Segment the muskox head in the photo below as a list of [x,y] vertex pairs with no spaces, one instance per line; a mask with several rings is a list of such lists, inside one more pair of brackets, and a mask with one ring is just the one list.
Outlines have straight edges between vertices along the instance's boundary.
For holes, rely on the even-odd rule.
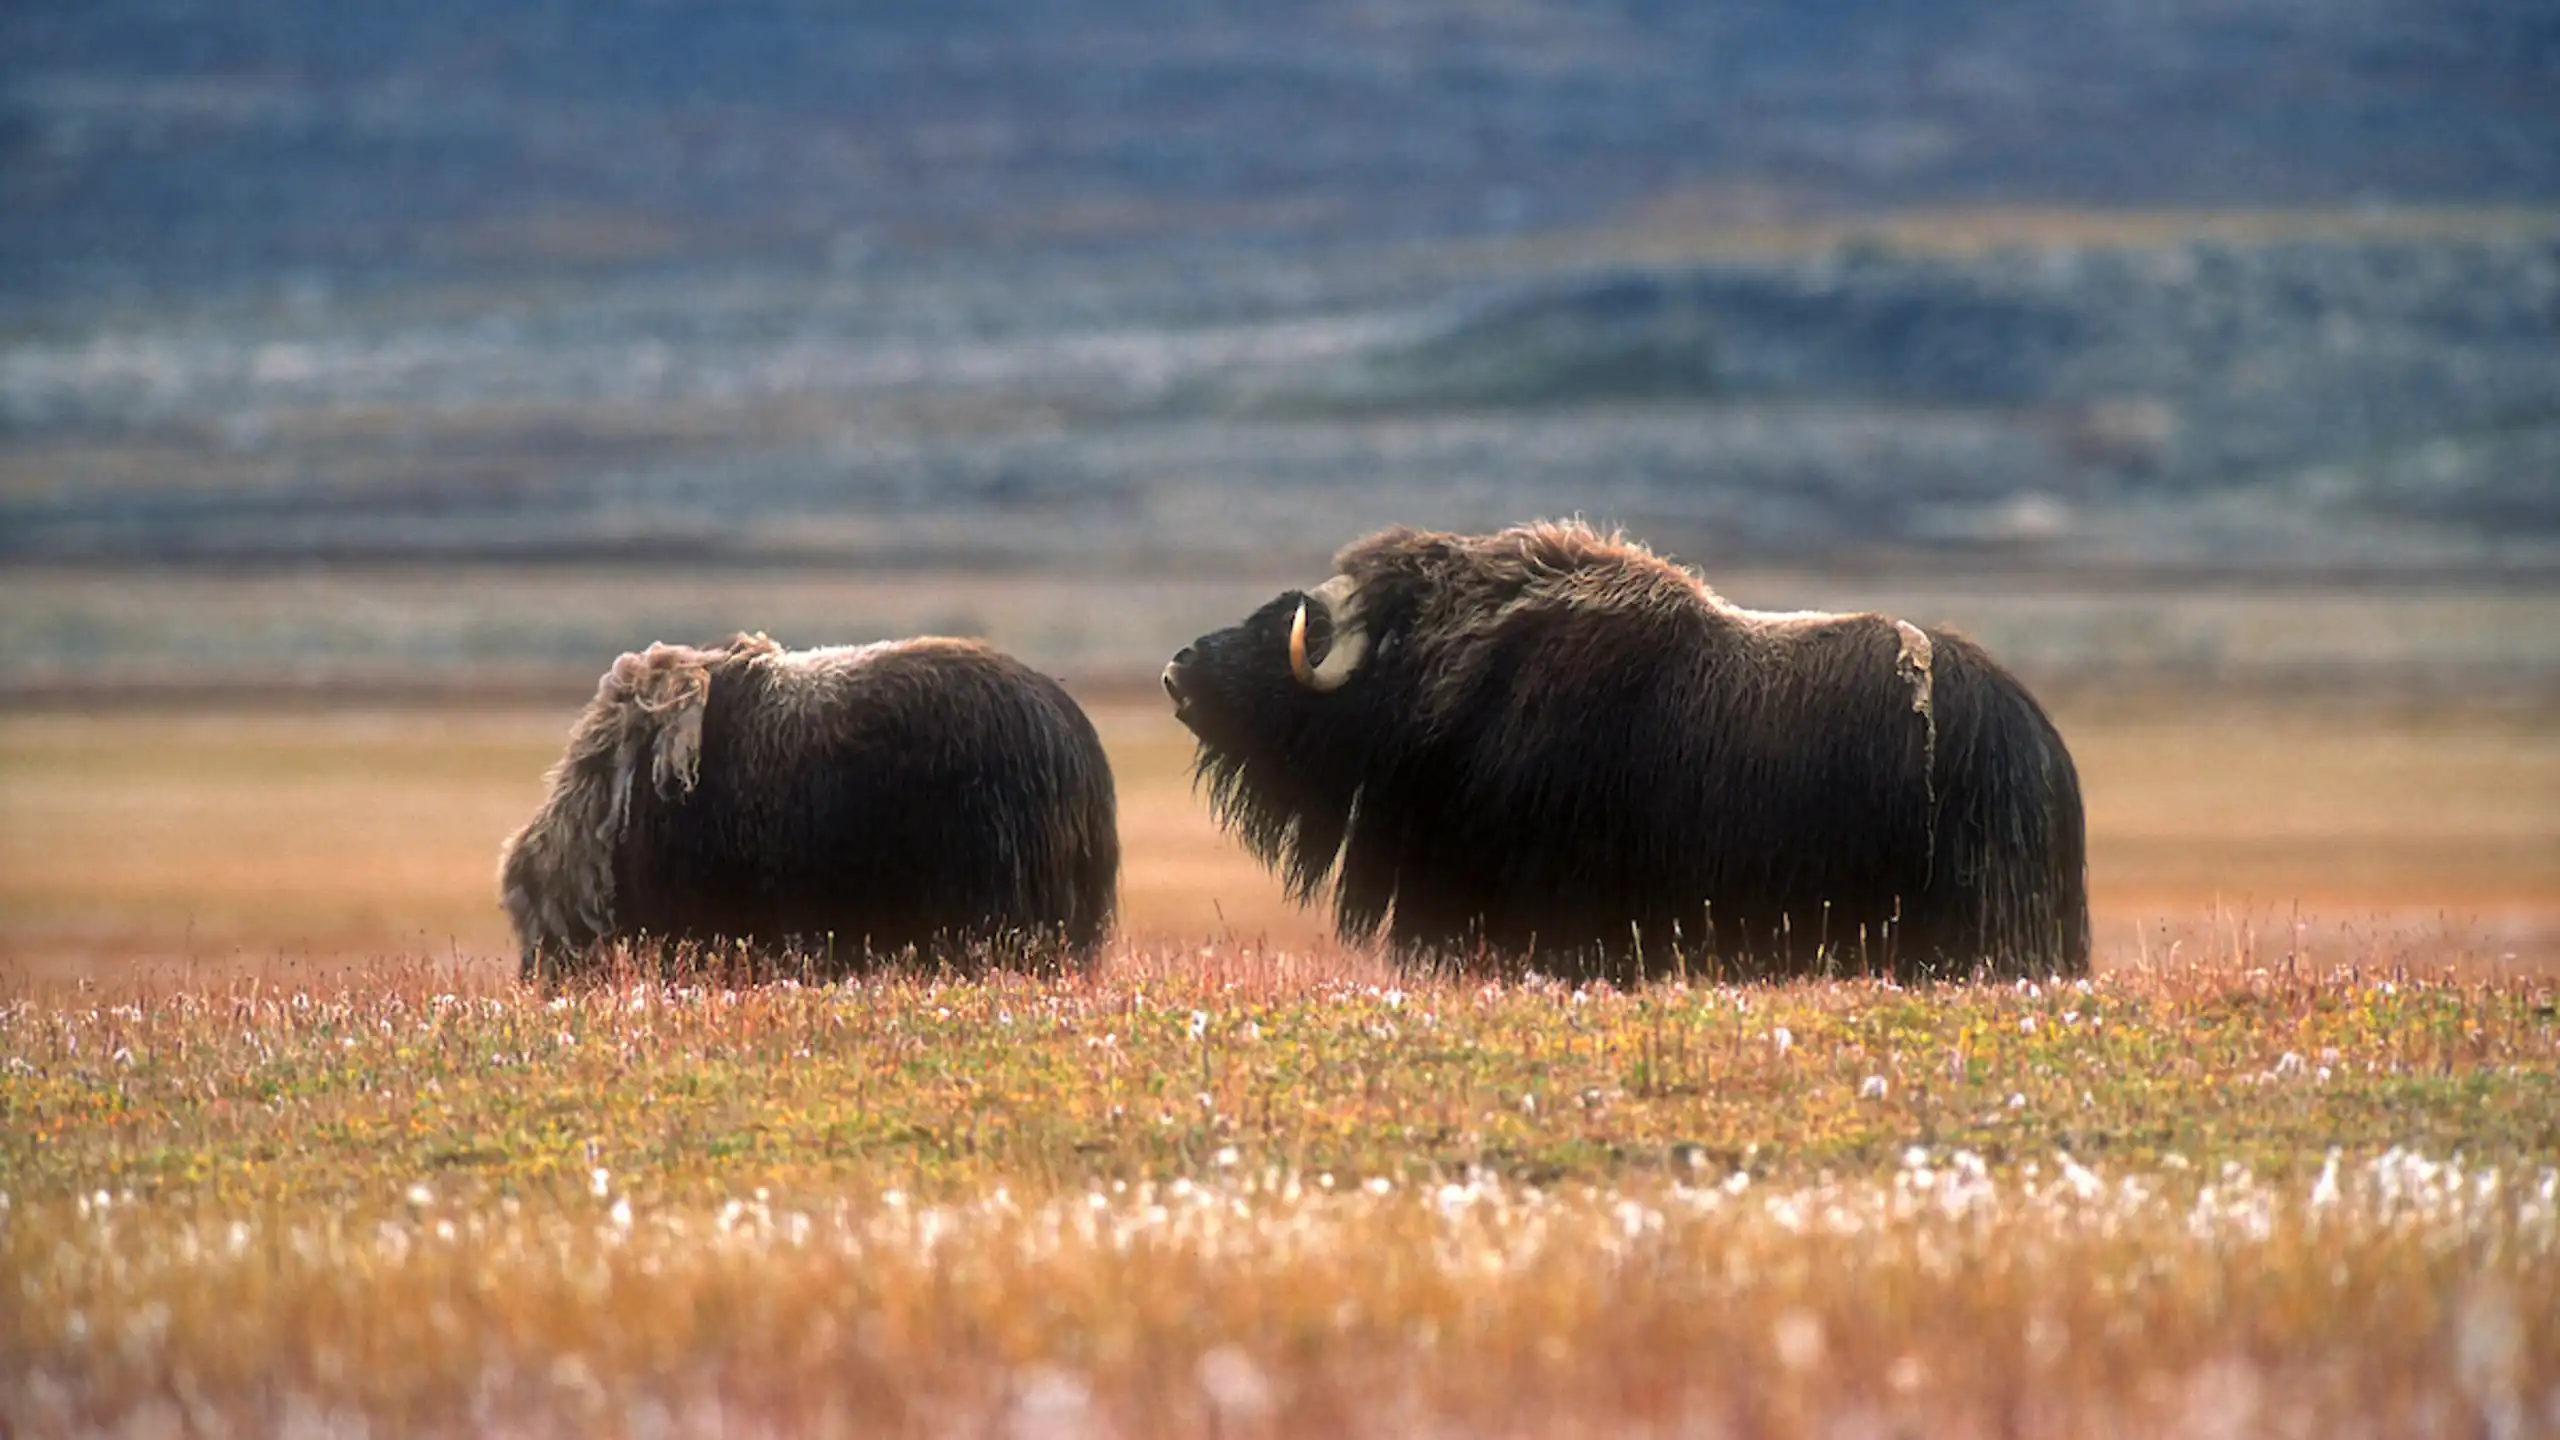
[[[1379,829],[1429,827],[1446,757],[1445,731],[1482,710],[1481,692],[1537,658],[1502,639],[1510,613],[1586,585],[1600,604],[1670,612],[1698,603],[1702,588],[1687,572],[1648,556],[1631,569],[1623,546],[1578,526],[1533,526],[1477,538],[1393,528],[1354,543],[1336,556],[1336,574],[1307,588],[1283,591],[1237,625],[1203,636],[1177,654],[1162,674],[1178,718],[1198,739],[1197,769],[1221,820],[1304,901],[1328,885],[1351,837],[1366,825],[1378,853],[1400,849]],[[1396,898],[1393,868],[1342,864],[1336,898],[1338,924],[1347,937],[1373,933]],[[1610,627],[1598,637],[1610,644],[1641,643],[1644,620]],[[1577,627],[1539,631],[1539,644],[1570,642]]]
[[1180,720],[1199,740],[1198,770],[1222,819],[1262,861],[1280,869],[1294,896],[1303,902],[1325,884],[1346,834],[1359,784],[1363,743],[1380,737],[1379,720],[1398,705],[1395,676],[1403,658],[1391,628],[1408,619],[1382,600],[1384,590],[1362,594],[1362,577],[1345,572],[1307,589],[1284,591],[1239,624],[1202,637],[1176,654],[1161,677]]

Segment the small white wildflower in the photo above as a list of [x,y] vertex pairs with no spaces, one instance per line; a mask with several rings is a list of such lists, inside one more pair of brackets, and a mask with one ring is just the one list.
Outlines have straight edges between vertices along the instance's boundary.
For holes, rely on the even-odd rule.
[[1773,1326],[1773,1346],[1780,1362],[1786,1369],[1800,1372],[1809,1370],[1821,1363],[1826,1348],[1823,1326],[1817,1317],[1802,1309],[1791,1309],[1779,1317]]
[[411,1206],[423,1208],[432,1204],[435,1198],[433,1191],[424,1181],[413,1183],[406,1193],[406,1199]]
[[1044,1364],[1030,1368],[1017,1383],[1008,1430],[1022,1436],[1071,1436],[1099,1433],[1094,1421],[1091,1386],[1078,1374],[1057,1366]]
[[590,1179],[590,1192],[596,1198],[603,1198],[610,1193],[611,1175],[609,1169],[598,1167],[591,1170]]
[[1774,1027],[1770,1034],[1770,1040],[1776,1053],[1782,1057],[1788,1054],[1793,1044],[1792,1033],[1786,1026]]
[[2028,1357],[2040,1366],[2051,1365],[2061,1358],[2067,1348],[2069,1334],[2067,1326],[2056,1317],[2039,1314],[2030,1317],[2024,1328],[2023,1338]]
[[1859,1092],[1860,1099],[1882,1099],[1887,1097],[1890,1088],[1888,1080],[1882,1074],[1870,1074],[1862,1081]]
[[1273,1387],[1260,1366],[1235,1345],[1222,1345],[1204,1354],[1197,1365],[1197,1377],[1221,1427],[1259,1428],[1275,1409]]
[[2102,1192],[2103,1186],[2096,1174],[2066,1154],[2058,1154],[2057,1158],[2063,1178],[2078,1199],[2085,1201],[2095,1200]]

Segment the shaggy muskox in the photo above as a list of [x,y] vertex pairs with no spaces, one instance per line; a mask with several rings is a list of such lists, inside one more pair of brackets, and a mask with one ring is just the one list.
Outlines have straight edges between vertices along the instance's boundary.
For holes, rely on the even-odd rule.
[[2082,805],[2073,760],[2028,691],[1968,639],[1875,614],[1759,613],[1729,605],[1688,570],[1577,525],[1537,524],[1478,538],[1392,528],[1347,547],[1317,589],[1290,592],[1176,654],[1162,681],[1198,745],[1197,767],[1222,821],[1305,901],[1332,887],[1338,933],[1356,943],[1385,928],[1397,950],[1622,980],[1688,966],[1742,977],[1870,971],[1903,978],[2083,973],[2089,953]]
[[757,633],[708,649],[663,644],[618,658],[575,726],[539,811],[506,845],[500,867],[502,900],[515,925],[526,978],[545,978],[590,964],[603,941],[629,939],[747,945],[764,956],[792,951],[839,972],[906,949],[948,963],[973,966],[991,953],[1089,961],[1114,911],[1119,857],[1112,774],[1092,724],[1058,683],[975,641],[930,638],[793,652]]

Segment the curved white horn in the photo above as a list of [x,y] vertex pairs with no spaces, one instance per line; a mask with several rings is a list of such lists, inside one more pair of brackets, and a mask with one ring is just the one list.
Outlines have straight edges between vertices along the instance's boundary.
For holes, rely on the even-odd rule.
[[[1291,623],[1288,654],[1292,676],[1302,685],[1319,692],[1331,692],[1346,683],[1365,656],[1369,638],[1360,624],[1356,603],[1356,583],[1349,576],[1336,576],[1303,599]],[[1333,639],[1323,663],[1311,666],[1307,660],[1306,633],[1309,601],[1320,603],[1332,621]]]
[[1288,641],[1288,655],[1291,674],[1301,685],[1312,687],[1316,684],[1314,673],[1307,660],[1306,649],[1307,605],[1303,599],[1294,614]]

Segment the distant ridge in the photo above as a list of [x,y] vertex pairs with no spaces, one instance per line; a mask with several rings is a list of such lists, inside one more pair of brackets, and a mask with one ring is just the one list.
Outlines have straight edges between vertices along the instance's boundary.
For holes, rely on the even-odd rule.
[[557,270],[710,263],[864,264],[898,257],[1323,245],[1534,234],[1628,221],[1735,226],[1942,206],[2273,209],[2560,202],[2560,11],[2541,0],[2415,5],[2257,0],[2159,0],[2054,13],[1984,0],[1476,6],[1437,0],[1209,7],[1162,0],[1009,0],[919,7],[493,0],[314,6],[299,0],[18,0],[0,20],[0,274],[14,287],[196,287],[252,275]]

